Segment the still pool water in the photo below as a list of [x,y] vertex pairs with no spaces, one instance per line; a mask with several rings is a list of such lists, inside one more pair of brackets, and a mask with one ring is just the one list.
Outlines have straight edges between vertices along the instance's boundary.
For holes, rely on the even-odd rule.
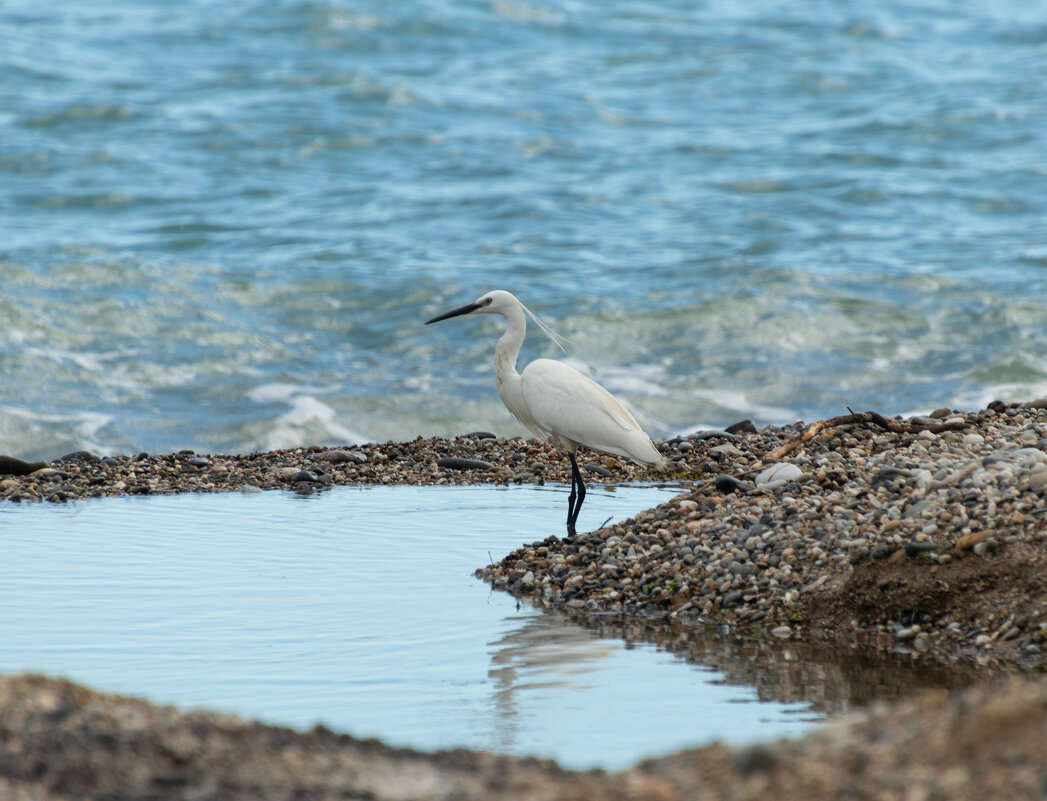
[[[0,506],[0,547],[5,575],[0,587],[0,672],[33,670],[67,677],[101,690],[132,694],[186,708],[205,707],[299,728],[319,723],[360,737],[375,736],[391,744],[430,750],[459,747],[555,758],[568,767],[622,768],[642,758],[718,739],[738,744],[802,733],[823,716],[809,702],[760,700],[757,687],[728,680],[721,671],[692,665],[660,646],[619,638],[528,607],[476,579],[472,571],[525,542],[560,533],[565,512],[566,487],[341,487],[310,497],[281,492],[104,499],[69,505]],[[608,517],[622,520],[679,492],[672,487],[591,487],[583,514],[594,525]]]

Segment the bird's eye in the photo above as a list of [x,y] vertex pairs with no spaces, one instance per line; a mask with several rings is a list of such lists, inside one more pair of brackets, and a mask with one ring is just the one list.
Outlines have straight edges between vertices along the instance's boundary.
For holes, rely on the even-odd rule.
[[488,297],[483,300],[483,305],[487,306],[491,304],[494,298]]

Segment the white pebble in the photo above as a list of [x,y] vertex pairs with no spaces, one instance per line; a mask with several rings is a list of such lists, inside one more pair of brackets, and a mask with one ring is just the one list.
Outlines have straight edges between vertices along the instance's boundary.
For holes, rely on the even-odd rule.
[[756,478],[756,486],[768,489],[772,489],[783,485],[800,477],[804,473],[801,469],[795,465],[788,463],[778,463],[768,467],[759,474]]

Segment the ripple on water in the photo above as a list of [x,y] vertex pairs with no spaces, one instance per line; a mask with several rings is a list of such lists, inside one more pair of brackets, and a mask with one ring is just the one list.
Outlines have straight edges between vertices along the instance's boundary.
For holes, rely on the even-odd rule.
[[[851,703],[852,689],[813,681],[814,676],[836,675],[836,668],[783,653],[784,646],[654,632],[656,647],[638,627],[606,621],[579,622],[529,609],[475,580],[472,570],[545,530],[560,531],[566,488],[375,488],[338,488],[318,496],[298,497],[287,493],[111,499],[58,507],[0,508],[8,554],[0,600],[0,618],[7,633],[0,668],[59,673],[106,690],[144,695],[156,701],[227,710],[269,721],[307,727],[319,720],[334,728],[425,749],[460,746],[518,754],[539,753],[575,767],[622,767],[644,756],[717,739],[746,743],[804,731],[827,710]],[[596,517],[624,517],[675,492],[670,489],[592,487],[586,510]],[[687,667],[678,654],[718,668],[719,673]],[[768,692],[778,703],[756,702]],[[594,730],[592,720],[614,721]]]

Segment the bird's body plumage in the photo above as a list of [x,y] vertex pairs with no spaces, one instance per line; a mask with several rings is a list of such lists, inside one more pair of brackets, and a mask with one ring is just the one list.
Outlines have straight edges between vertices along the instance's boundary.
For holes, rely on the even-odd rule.
[[528,364],[521,375],[523,394],[531,414],[550,437],[570,451],[582,446],[630,460],[642,465],[654,465],[662,462],[662,457],[628,410],[608,391],[591,379],[568,365],[549,359],[540,359]]
[[[568,365],[549,359],[537,359],[528,364],[522,372],[517,371],[516,362],[526,331],[526,315],[530,314],[546,333],[555,336],[514,295],[502,290],[496,290],[486,294],[473,303],[426,321],[430,323],[452,317],[474,313],[501,314],[507,321],[506,330],[496,345],[494,370],[496,386],[503,403],[513,416],[530,431],[553,442],[568,453],[572,466],[572,489],[568,517],[568,531],[573,535],[575,518],[586,493],[575,459],[578,448],[582,446],[651,466],[662,464],[663,458],[628,410],[609,392],[593,380]],[[575,486],[580,497],[575,507]]]

